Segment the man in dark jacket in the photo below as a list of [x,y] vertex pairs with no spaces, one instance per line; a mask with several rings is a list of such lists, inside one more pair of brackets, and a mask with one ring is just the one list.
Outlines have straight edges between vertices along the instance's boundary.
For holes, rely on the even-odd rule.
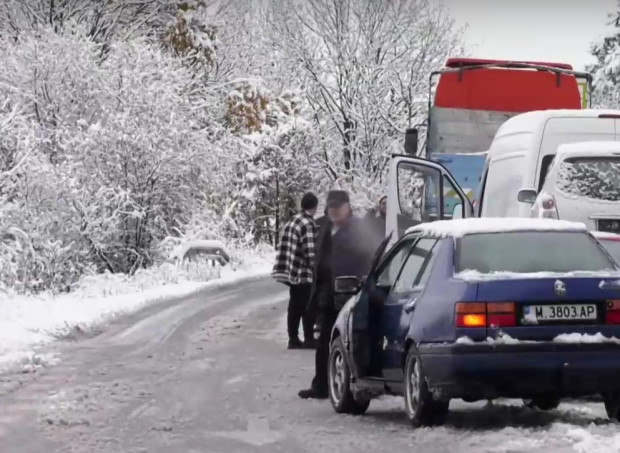
[[315,222],[320,232],[322,228],[326,225],[329,220],[328,214],[327,212],[327,208],[325,208],[323,215],[315,220]]
[[338,313],[348,298],[334,294],[334,279],[343,276],[356,276],[361,278],[367,274],[374,252],[373,241],[368,239],[368,234],[362,222],[353,216],[347,192],[338,190],[329,192],[327,199],[328,220],[319,234],[313,290],[308,310],[317,314],[316,329],[319,333],[315,362],[315,376],[309,389],[300,391],[299,396],[304,399],[311,398],[323,399],[328,397],[328,367],[330,335]]
[[[311,312],[307,312],[306,308],[311,295],[315,257],[315,244],[317,237],[317,228],[313,217],[316,212],[318,201],[317,197],[311,193],[306,193],[301,201],[301,212],[293,216],[284,226],[280,240],[272,276],[277,281],[290,287],[290,296],[287,319],[289,340],[288,349],[298,349],[305,348],[314,349],[315,343],[313,336],[314,319]],[[300,320],[303,320],[304,342],[299,341],[298,333]]]
[[376,235],[379,243],[385,238],[386,234],[386,214],[387,196],[382,196],[379,200],[376,208],[370,209],[367,213],[364,219],[368,226]]

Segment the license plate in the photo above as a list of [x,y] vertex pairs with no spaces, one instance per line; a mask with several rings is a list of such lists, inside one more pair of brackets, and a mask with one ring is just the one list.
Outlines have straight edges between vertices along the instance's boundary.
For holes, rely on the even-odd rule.
[[569,305],[529,305],[523,307],[523,316],[525,323],[531,324],[540,322],[567,321],[588,321],[597,319],[597,309],[595,304],[579,304]]
[[598,230],[603,232],[620,233],[620,219],[601,219],[597,221],[598,226]]

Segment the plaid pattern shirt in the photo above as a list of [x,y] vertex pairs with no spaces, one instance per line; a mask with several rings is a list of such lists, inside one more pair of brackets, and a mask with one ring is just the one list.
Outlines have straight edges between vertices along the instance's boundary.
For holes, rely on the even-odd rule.
[[317,227],[312,217],[304,213],[300,213],[292,217],[285,225],[282,232],[276,257],[276,261],[271,276],[280,283],[293,284],[309,284],[313,282],[313,273],[314,269],[317,231]]

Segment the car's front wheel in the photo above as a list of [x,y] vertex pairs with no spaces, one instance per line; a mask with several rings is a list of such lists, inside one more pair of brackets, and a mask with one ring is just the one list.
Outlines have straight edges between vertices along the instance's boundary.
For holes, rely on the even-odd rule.
[[342,340],[338,337],[333,341],[330,351],[328,372],[329,386],[329,394],[332,405],[334,409],[337,413],[343,413],[355,415],[361,415],[365,413],[368,408],[370,403],[370,399],[356,400],[350,388],[351,376],[350,370],[345,357],[345,349]]
[[436,401],[428,388],[426,380],[421,363],[413,347],[408,352],[405,363],[405,379],[404,394],[406,412],[410,422],[414,427],[443,425],[447,417],[449,406],[449,401]]
[[620,421],[620,393],[607,393],[603,395],[603,399],[606,411],[609,418],[613,421]]

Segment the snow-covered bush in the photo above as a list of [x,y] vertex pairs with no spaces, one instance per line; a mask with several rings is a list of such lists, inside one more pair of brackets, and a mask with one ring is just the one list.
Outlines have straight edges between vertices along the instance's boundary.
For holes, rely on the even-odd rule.
[[[203,106],[210,96],[194,84],[194,74],[178,59],[143,38],[108,44],[106,58],[101,58],[100,45],[89,39],[79,26],[65,33],[56,33],[51,28],[20,37],[19,41],[4,40],[0,50],[0,94],[10,102],[24,107],[32,136],[27,160],[8,176],[10,197],[3,199],[1,224],[5,232],[12,228],[22,232],[4,248],[13,251],[14,278],[25,285],[24,289],[66,288],[86,269],[93,265],[96,270],[131,273],[156,261],[157,245],[174,228],[183,228],[202,201],[202,193],[209,188],[210,170],[216,169],[217,156],[208,137],[209,112]],[[6,166],[16,159],[5,153]],[[68,266],[63,272],[57,266]],[[10,144],[10,136],[3,141]]]

